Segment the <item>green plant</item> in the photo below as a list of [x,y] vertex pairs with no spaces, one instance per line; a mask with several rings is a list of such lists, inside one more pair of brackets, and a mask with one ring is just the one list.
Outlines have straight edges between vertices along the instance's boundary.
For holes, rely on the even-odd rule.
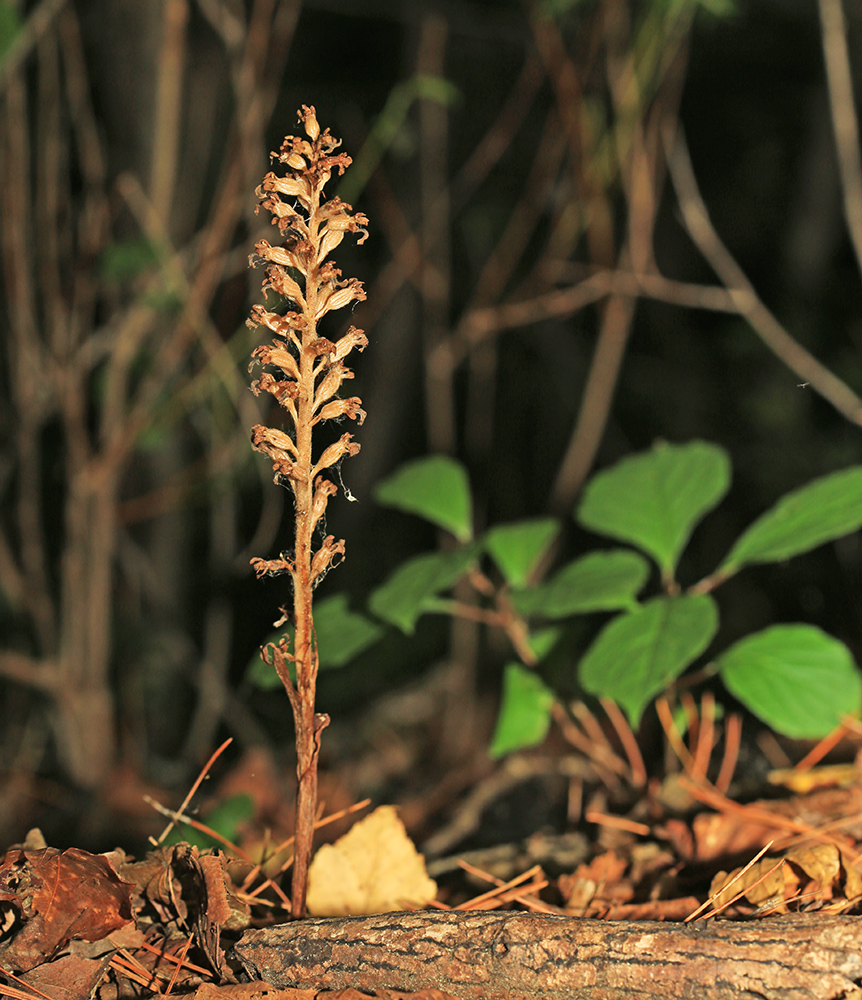
[[[559,568],[548,580],[535,579],[562,527],[556,519],[542,518],[493,527],[477,538],[473,533],[469,485],[464,469],[451,458],[436,456],[410,463],[377,487],[377,501],[419,515],[454,536],[455,546],[405,561],[368,599],[373,616],[410,634],[423,613],[464,614],[505,631],[517,656],[504,669],[502,704],[490,752],[499,756],[544,739],[558,695],[543,677],[543,668],[561,647],[571,654],[572,634],[563,627],[576,617],[602,613],[612,615],[586,647],[573,650],[579,666],[566,687],[616,702],[635,729],[651,700],[666,692],[711,649],[696,678],[718,676],[730,692],[755,715],[780,733],[799,738],[820,738],[862,707],[862,679],[847,647],[811,624],[777,624],[721,648],[715,641],[721,619],[712,592],[748,565],[783,561],[862,527],[862,466],[826,475],[783,497],[747,529],[715,570],[687,588],[677,579],[679,560],[696,526],[724,497],[730,485],[730,460],[716,445],[697,441],[681,445],[661,443],[591,477],[573,514],[582,527],[633,547],[589,551]],[[465,606],[445,594],[465,576],[473,583],[480,603]],[[658,570],[658,592],[641,596],[653,573],[647,555]]]
[[252,559],[258,577],[286,574],[292,579],[293,612],[282,609],[281,625],[292,619],[292,632],[264,646],[262,657],[277,673],[288,694],[294,720],[297,755],[297,795],[291,908],[294,919],[304,914],[317,794],[317,766],[321,734],[330,719],[314,709],[319,662],[318,645],[313,617],[313,589],[345,552],[344,542],[326,534],[315,548],[316,530],[324,524],[328,501],[338,488],[320,474],[360,450],[347,432],[314,458],[313,431],[319,424],[347,417],[361,424],[365,415],[358,397],[341,398],[338,394],[343,381],[354,376],[343,362],[355,347],[361,350],[368,344],[363,332],[351,326],[336,343],[318,334],[318,322],[328,313],[366,297],[357,278],[341,279],[341,272],[325,258],[340,244],[346,232],[361,233],[360,244],[367,237],[366,218],[336,196],[327,202],[322,193],[334,170],[342,174],[351,161],[347,154],[335,152],[339,144],[326,129],[321,133],[313,107],[303,106],[299,114],[307,138],[287,136],[276,159],[287,169],[283,177],[269,172],[257,192],[284,242],[278,247],[259,241],[250,262],[267,266],[263,292],[273,291],[289,309],[278,313],[255,304],[248,324],[265,328],[275,336],[271,344],[254,348],[253,363],[268,369],[251,385],[255,394],[268,393],[287,412],[288,432],[258,424],[252,430],[252,445],[272,459],[275,483],[290,489],[294,498],[294,549],[272,560]]

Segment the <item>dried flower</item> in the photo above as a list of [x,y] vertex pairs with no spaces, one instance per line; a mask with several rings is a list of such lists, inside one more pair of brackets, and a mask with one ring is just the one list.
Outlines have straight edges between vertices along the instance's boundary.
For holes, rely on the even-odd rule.
[[[265,266],[264,295],[271,290],[291,305],[284,313],[253,305],[248,326],[266,328],[276,339],[254,349],[249,370],[260,364],[265,370],[250,386],[255,395],[271,395],[286,413],[286,430],[257,425],[252,430],[252,446],[270,458],[277,483],[293,491],[295,516],[294,549],[274,560],[252,559],[257,577],[287,574],[292,579],[294,636],[292,651],[284,640],[261,651],[265,661],[275,667],[287,690],[295,721],[298,781],[292,907],[294,918],[303,915],[316,800],[316,772],[320,732],[329,720],[314,711],[318,659],[312,612],[312,589],[344,557],[345,543],[328,534],[315,548],[314,532],[325,520],[327,504],[338,488],[321,474],[360,450],[348,432],[313,458],[312,429],[325,421],[349,419],[361,424],[366,416],[358,397],[340,398],[341,384],[354,374],[343,362],[353,349],[363,350],[368,342],[363,332],[352,327],[336,342],[318,334],[317,323],[327,314],[366,298],[360,280],[345,278],[327,257],[349,233],[358,234],[360,244],[366,240],[368,219],[337,198],[325,202],[322,190],[334,171],[342,174],[351,161],[327,129],[321,132],[314,108],[303,105],[298,115],[307,137],[287,136],[273,159],[284,167],[284,175],[269,171],[257,191],[262,207],[269,211],[283,241],[278,247],[260,239],[248,261],[252,267]],[[287,660],[296,664],[295,685],[286,666]]]

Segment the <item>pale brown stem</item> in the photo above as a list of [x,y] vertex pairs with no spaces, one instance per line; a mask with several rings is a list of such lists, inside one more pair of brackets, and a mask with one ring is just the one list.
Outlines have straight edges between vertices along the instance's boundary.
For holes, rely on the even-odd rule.
[[[293,584],[294,594],[294,648],[297,698],[292,700],[297,756],[297,784],[291,914],[295,920],[305,916],[308,870],[312,851],[317,795],[317,766],[320,732],[328,722],[328,717],[315,715],[316,682],[318,662],[312,610],[312,535],[313,467],[312,440],[315,382],[314,371],[315,355],[309,346],[318,335],[314,319],[317,303],[317,275],[314,267],[307,275],[305,313],[308,324],[303,332],[303,348],[300,353],[296,427],[297,477],[292,483],[295,500],[295,540]],[[319,229],[318,214],[320,193],[315,191],[309,211],[309,242],[317,247]]]
[[844,201],[845,217],[858,265],[862,272],[862,161],[859,148],[859,128],[854,96],[845,19],[841,0],[818,0],[823,34],[823,44],[826,74]]
[[183,78],[186,54],[186,29],[189,16],[188,0],[166,0],[163,13],[162,37],[157,74],[155,140],[153,144],[153,159],[150,177],[150,193],[154,208],[163,223],[169,221],[177,177],[181,120]]

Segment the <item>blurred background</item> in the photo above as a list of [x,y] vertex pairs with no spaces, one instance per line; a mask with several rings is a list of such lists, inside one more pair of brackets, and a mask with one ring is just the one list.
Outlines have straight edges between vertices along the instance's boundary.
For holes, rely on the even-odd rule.
[[[858,251],[862,194],[850,66],[862,88],[862,15],[826,0],[569,0],[0,0],[0,226],[2,230],[0,396],[0,838],[8,844],[38,822],[56,846],[107,847],[160,826],[140,797],[149,787],[170,798],[185,790],[218,744],[233,736],[224,767],[257,753],[290,775],[292,729],[286,697],[255,688],[247,672],[287,598],[285,579],[255,582],[248,561],[290,547],[290,502],[248,440],[252,424],[279,419],[249,393],[248,359],[256,337],[244,324],[262,278],[246,265],[255,240],[273,235],[253,193],[303,103],[340,139],[355,165],[330,188],[370,218],[371,238],[360,248],[347,239],[335,254],[338,267],[364,281],[369,299],[338,321],[365,329],[371,346],[352,363],[368,421],[356,432],[363,451],[340,470],[357,503],[330,501],[327,530],[347,540],[347,560],[317,594],[345,593],[354,608],[406,557],[438,543],[428,526],[374,504],[373,485],[407,459],[434,452],[455,455],[470,470],[478,527],[549,513],[568,516],[589,473],[657,440],[713,440],[730,450],[735,473],[731,496],[696,534],[680,575],[689,584],[714,567],[739,532],[783,492],[861,459],[862,324]],[[321,677],[320,707],[335,718],[323,772],[370,709],[425,680],[440,698],[428,745],[392,769],[440,756],[441,771],[487,746],[505,653],[470,625],[429,617],[411,639],[391,633],[356,662]],[[783,567],[752,570],[718,594],[729,638],[777,620],[818,623],[862,654],[862,547],[854,536]],[[586,545],[572,523],[561,559]],[[366,773],[341,798],[379,788]],[[398,724],[412,725],[410,700],[395,701]]]

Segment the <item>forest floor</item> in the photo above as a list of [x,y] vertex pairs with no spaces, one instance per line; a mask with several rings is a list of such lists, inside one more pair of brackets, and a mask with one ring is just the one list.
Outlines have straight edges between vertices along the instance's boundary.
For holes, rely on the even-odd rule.
[[811,997],[832,1000],[862,997],[862,920],[862,771],[852,725],[816,746],[783,745],[767,731],[742,734],[728,717],[718,726],[712,703],[689,704],[685,737],[669,721],[656,759],[645,763],[633,735],[613,717],[582,712],[566,719],[541,747],[492,763],[481,745],[461,745],[457,762],[443,751],[442,723],[428,686],[383,702],[361,726],[334,728],[321,776],[319,849],[312,866],[306,920],[289,922],[292,810],[292,780],[263,749],[249,750],[226,769],[216,752],[183,804],[163,802],[120,774],[126,801],[134,792],[161,828],[136,859],[120,848],[104,854],[50,847],[37,829],[8,849],[0,869],[0,994],[22,1000],[115,1000],[163,995],[281,1000],[412,996],[420,1000],[520,997]]

